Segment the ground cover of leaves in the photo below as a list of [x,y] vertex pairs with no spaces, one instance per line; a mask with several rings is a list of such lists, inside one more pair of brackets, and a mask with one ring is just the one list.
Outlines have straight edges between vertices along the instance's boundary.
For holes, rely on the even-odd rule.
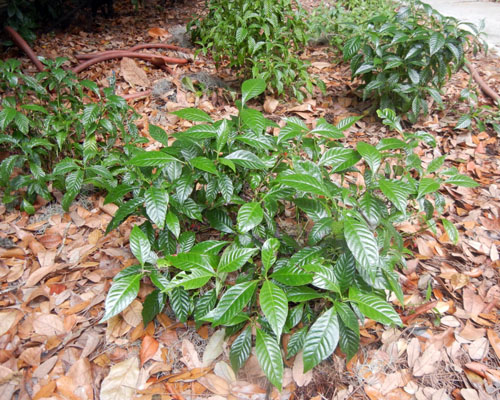
[[[422,161],[445,154],[448,164],[473,177],[482,185],[477,188],[446,189],[447,217],[455,222],[462,236],[457,246],[453,246],[444,232],[436,235],[409,224],[398,227],[408,235],[407,245],[415,254],[401,274],[405,294],[404,329],[388,328],[368,320],[361,330],[362,347],[350,363],[338,352],[309,374],[303,374],[301,355],[287,362],[282,394],[268,386],[253,354],[236,377],[227,363],[230,339],[204,325],[198,330],[191,324],[176,323],[168,310],[144,328],[141,319],[142,301],[153,286],[143,283],[139,297],[125,312],[99,325],[110,280],[119,271],[135,262],[126,242],[135,220],[131,218],[118,229],[105,236],[105,229],[117,207],[104,204],[100,193],[84,193],[66,214],[56,202],[36,204],[37,212],[32,216],[0,205],[0,399],[34,399],[265,399],[463,399],[467,400],[500,398],[500,328],[498,311],[500,303],[500,166],[499,139],[493,131],[453,130],[465,105],[458,101],[459,93],[468,84],[469,76],[461,71],[445,89],[446,110],[435,112],[410,129],[433,132],[439,145],[435,149],[421,148]],[[146,138],[148,121],[159,124],[170,133],[190,126],[167,111],[196,106],[219,119],[237,112],[227,90],[218,87],[221,79],[229,86],[240,87],[236,77],[226,70],[216,71],[210,59],[202,57],[190,64],[174,67],[171,74],[143,62],[110,61],[96,65],[80,74],[107,86],[109,77],[116,76],[119,95],[153,88],[153,94],[130,103],[143,116],[138,125]],[[203,1],[159,9],[151,2],[136,14],[128,1],[116,4],[117,17],[107,21],[99,19],[94,31],[85,31],[77,22],[67,31],[40,36],[33,49],[45,57],[67,56],[73,64],[77,53],[126,48],[142,42],[169,41],[176,26],[184,24],[192,13],[203,12]],[[357,100],[347,67],[333,49],[327,47],[308,47],[303,56],[313,62],[310,71],[320,76],[327,85],[327,95],[317,94],[301,104],[268,97],[263,105],[253,104],[275,119],[295,114],[311,125],[319,116],[334,122],[350,115],[359,115],[370,105]],[[372,141],[393,134],[368,115],[346,134],[351,144],[359,140]],[[482,56],[472,60],[487,82],[500,93],[500,58]],[[181,78],[187,74],[211,84],[212,89],[200,98],[181,85]],[[32,65],[14,48],[1,56],[21,58],[25,71],[35,71]],[[283,226],[295,227],[294,217],[278,221]],[[311,7],[320,2],[308,0],[304,5]]]

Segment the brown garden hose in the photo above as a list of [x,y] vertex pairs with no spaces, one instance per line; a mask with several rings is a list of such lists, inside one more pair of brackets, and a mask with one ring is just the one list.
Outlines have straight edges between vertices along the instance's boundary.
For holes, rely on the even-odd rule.
[[35,65],[39,71],[43,71],[45,68],[44,66],[37,57],[35,53],[28,44],[14,29],[9,26],[5,26],[5,30],[10,36],[14,42],[19,48],[25,52],[25,53]]
[[122,51],[118,50],[116,51],[108,52],[104,54],[91,59],[73,68],[72,71],[77,74],[92,65],[100,62],[116,58],[121,58],[126,57],[143,59],[148,60],[162,60],[166,64],[184,64],[188,63],[188,59],[183,59],[167,57],[149,53],[138,53],[127,51]]
[[496,102],[499,106],[500,104],[500,95],[499,95],[482,79],[477,71],[473,65],[469,62],[467,62],[467,67],[469,68],[471,75],[485,95],[486,95]]
[[192,52],[188,49],[187,49],[173,45],[160,43],[145,43],[143,44],[139,44],[128,49],[124,50],[110,50],[102,52],[81,54],[74,55],[78,60],[82,60],[91,59],[95,57],[107,54],[111,52],[122,51],[127,51],[134,52],[138,50],[144,49],[155,48],[165,49],[177,51],[187,53]]

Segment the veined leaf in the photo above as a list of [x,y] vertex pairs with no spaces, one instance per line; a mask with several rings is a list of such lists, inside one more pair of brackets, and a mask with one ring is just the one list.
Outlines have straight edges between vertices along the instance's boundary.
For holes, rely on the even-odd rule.
[[313,278],[313,274],[306,272],[298,267],[292,265],[288,265],[281,268],[269,276],[273,279],[283,284],[290,286],[300,286],[308,284],[312,282]]
[[217,268],[217,272],[225,272],[227,273],[235,271],[243,267],[257,250],[258,249],[252,248],[238,248],[228,247],[223,253],[220,260],[219,264]]
[[159,167],[163,166],[168,163],[173,162],[181,162],[178,159],[164,152],[160,151],[144,151],[132,157],[128,162],[132,165],[143,167]]
[[244,364],[248,358],[250,354],[252,345],[251,337],[252,337],[250,328],[246,328],[246,329],[242,331],[240,335],[236,338],[231,347],[229,356],[232,368],[237,373]]
[[260,306],[266,318],[277,337],[280,338],[288,313],[288,301],[285,294],[281,288],[269,281],[265,281],[262,286],[259,298]]
[[371,169],[372,173],[376,172],[380,166],[382,160],[382,156],[380,152],[373,146],[367,143],[363,142],[357,142],[357,150],[362,157],[367,163]]
[[266,164],[257,156],[249,151],[245,150],[236,150],[224,158],[227,160],[231,160],[235,164],[243,167],[249,169],[256,169],[258,170],[263,169],[267,169]]
[[118,314],[131,304],[133,300],[137,297],[139,290],[142,274],[127,275],[121,279],[114,282],[111,287],[106,298],[105,305],[105,314],[100,322],[103,322]]
[[313,176],[305,174],[291,174],[289,175],[283,175],[276,179],[275,181],[303,192],[315,194],[320,196],[331,197],[325,185]]
[[225,292],[218,304],[216,308],[209,312],[203,319],[212,322],[214,326],[223,325],[231,321],[233,317],[237,315],[247,304],[253,295],[255,291],[258,281],[250,281],[234,285]]
[[288,359],[294,356],[301,350],[302,350],[307,334],[307,327],[303,327],[294,333],[290,338],[287,348],[287,356],[286,358]]
[[339,339],[339,345],[342,352],[346,354],[347,360],[352,359],[357,352],[359,348],[359,332],[358,334],[347,327],[340,320],[339,329],[340,334]]
[[451,242],[456,245],[458,243],[459,237],[459,233],[457,229],[453,223],[448,220],[444,218],[441,219],[444,228]]
[[277,255],[278,249],[279,251],[280,244],[279,240],[275,238],[270,238],[263,244],[261,252],[261,257],[264,270],[266,274],[272,265],[276,262]]
[[171,211],[169,211],[166,216],[166,225],[169,231],[173,233],[173,235],[177,238],[179,238],[180,232],[180,223],[178,218],[176,214],[175,214]]
[[149,241],[145,233],[136,225],[132,230],[130,234],[130,248],[132,252],[139,262],[143,265],[147,262],[152,262],[156,261],[156,257],[154,255],[151,251],[151,246]]
[[402,326],[402,322],[399,316],[390,304],[372,293],[368,293],[362,292],[355,287],[351,287],[349,291],[349,300],[355,302],[362,314],[371,319],[384,324],[389,325],[395,324],[401,326]]
[[418,198],[422,198],[423,197],[427,194],[435,192],[440,189],[440,183],[434,179],[432,178],[423,178],[419,181],[418,192]]
[[361,158],[358,152],[352,149],[345,148],[339,147],[328,149],[325,153],[324,153],[319,161],[319,165],[325,165],[333,167],[331,172],[340,172],[345,170],[355,165]]
[[309,371],[333,353],[339,341],[339,322],[334,308],[332,307],[321,315],[310,328],[305,340],[303,350],[304,368],[304,372]]
[[449,184],[453,184],[458,186],[467,187],[473,188],[479,186],[479,184],[471,178],[469,176],[458,174],[456,174],[447,179],[444,183]]
[[362,267],[370,270],[379,265],[380,260],[379,255],[378,245],[373,233],[365,223],[350,217],[346,217],[344,221],[344,235],[348,246],[354,257]]
[[169,292],[170,305],[175,314],[175,315],[180,322],[186,322],[190,309],[191,304],[189,294],[187,291],[180,287],[177,287]]
[[199,109],[195,108],[186,108],[177,111],[171,112],[172,114],[176,115],[181,118],[191,121],[200,122],[213,122],[213,121],[209,115],[203,111]]
[[280,347],[277,341],[271,336],[261,329],[256,329],[256,353],[259,364],[269,380],[275,387],[281,390],[282,386],[283,372],[284,370],[282,357]]
[[409,194],[407,188],[399,182],[382,178],[379,178],[379,186],[382,192],[394,205],[397,209],[403,213],[407,213],[406,212],[407,203]]
[[245,105],[247,101],[258,96],[265,91],[266,84],[263,79],[250,79],[243,82],[242,87],[242,105]]
[[188,271],[194,268],[199,268],[207,271],[214,274],[214,270],[210,262],[210,257],[205,255],[192,253],[180,253],[176,255],[169,255],[164,258],[171,263],[174,267],[186,271]]
[[240,207],[237,217],[238,227],[239,231],[243,233],[249,231],[254,228],[262,222],[264,215],[263,211],[259,203],[255,202],[250,202],[252,203],[247,203]]
[[219,175],[216,167],[213,161],[205,157],[197,157],[190,159],[190,161],[189,161],[194,167],[203,171],[208,172],[215,175]]
[[144,197],[145,199],[145,204],[146,212],[152,222],[156,224],[159,229],[163,229],[165,225],[165,219],[167,214],[167,210],[169,198],[168,194],[166,190],[154,187],[150,187],[145,193]]

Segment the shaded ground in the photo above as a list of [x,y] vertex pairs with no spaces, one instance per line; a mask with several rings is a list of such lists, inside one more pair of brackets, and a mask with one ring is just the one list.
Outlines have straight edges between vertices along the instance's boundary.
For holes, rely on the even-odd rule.
[[[121,315],[99,325],[110,280],[120,270],[135,262],[126,242],[135,220],[131,218],[116,231],[104,236],[105,228],[116,208],[103,205],[103,198],[96,192],[81,196],[69,213],[63,213],[57,203],[40,204],[34,217],[0,206],[0,399],[97,399],[101,398],[180,399],[210,398],[387,399],[496,399],[500,392],[499,256],[500,236],[500,164],[498,136],[492,131],[454,130],[457,119],[468,107],[458,101],[459,92],[469,84],[469,76],[462,71],[453,78],[445,91],[446,110],[437,111],[410,129],[433,132],[439,144],[436,149],[420,148],[423,162],[446,153],[448,163],[482,183],[477,189],[446,189],[447,217],[455,222],[462,235],[458,246],[453,246],[441,230],[437,236],[427,231],[414,235],[420,227],[407,224],[399,228],[408,234],[407,245],[415,252],[401,276],[405,294],[404,329],[389,329],[369,320],[362,329],[362,350],[346,365],[344,358],[336,354],[319,366],[312,374],[302,375],[298,360],[288,362],[283,394],[270,391],[253,355],[236,378],[227,366],[228,343],[205,326],[197,330],[192,326],[175,323],[168,311],[144,328],[141,322],[141,301],[136,301]],[[146,72],[155,94],[131,103],[143,117],[139,127],[146,138],[148,121],[158,124],[170,132],[190,126],[167,112],[189,106],[200,107],[217,119],[236,113],[228,92],[218,87],[216,76],[235,88],[240,87],[232,71],[216,71],[211,60],[203,57],[189,65],[174,67],[172,75],[139,61],[137,65]],[[42,36],[36,43],[35,52],[48,57],[67,56],[73,64],[77,53],[129,47],[141,42],[169,40],[169,35],[154,27],[172,32],[175,25],[184,24],[192,13],[202,12],[204,1],[172,9],[150,6],[136,15],[128,2],[119,3],[115,20],[99,20],[100,26],[93,33],[74,26],[71,31]],[[281,101],[268,117],[299,116],[311,125],[319,116],[335,122],[349,115],[358,115],[367,107],[355,95],[355,86],[350,83],[348,69],[330,47],[308,48],[304,56],[312,61],[311,72],[319,75],[327,85],[327,95],[316,94],[302,104]],[[80,75],[105,85],[114,72],[120,95],[149,88],[133,87],[123,78],[119,60],[98,64]],[[375,142],[391,133],[372,117],[365,117],[347,134],[349,144],[362,140]],[[497,59],[481,58],[474,61],[486,81],[500,93],[500,66]],[[212,89],[200,97],[181,86],[181,76],[197,74],[212,83]],[[114,375],[122,383],[123,393],[101,393],[104,377],[109,382]],[[2,56],[22,58],[24,70],[34,72],[33,66],[14,49]],[[145,282],[139,296],[142,301],[152,287]],[[309,7],[319,1],[304,1]]]

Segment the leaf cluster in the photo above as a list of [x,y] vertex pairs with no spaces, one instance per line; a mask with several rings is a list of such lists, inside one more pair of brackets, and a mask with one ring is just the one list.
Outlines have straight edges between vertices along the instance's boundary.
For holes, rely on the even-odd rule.
[[[37,196],[51,200],[50,185],[64,192],[63,207],[67,209],[85,183],[100,187],[115,181],[109,165],[120,165],[119,159],[122,153],[115,148],[116,144],[124,145],[127,152],[127,145],[137,138],[137,127],[133,124],[134,114],[122,98],[114,94],[112,88],[104,89],[104,98],[94,82],[77,79],[73,73],[62,68],[65,59],[59,58],[54,61],[45,60],[46,70],[33,77],[20,72],[20,63],[16,60],[0,61],[0,89],[3,93],[0,114],[0,149],[11,154],[0,162],[0,187],[4,188],[3,203],[10,203],[21,197],[23,209],[29,213],[35,212],[32,204]],[[91,95],[99,101],[94,102]]]
[[[164,146],[158,151],[137,150],[125,166],[122,183],[109,191],[106,201],[118,204],[119,208],[108,229],[116,228],[129,214],[143,217],[145,221],[131,230],[130,247],[139,264],[126,268],[117,275],[107,297],[104,320],[111,318],[126,308],[138,294],[141,278],[148,277],[157,289],[145,298],[143,312],[144,322],[149,323],[168,303],[180,322],[192,317],[198,325],[208,321],[214,326],[225,326],[228,334],[240,332],[230,350],[232,367],[237,370],[245,363],[254,345],[261,368],[276,387],[281,387],[283,371],[282,335],[291,335],[284,352],[288,358],[303,350],[304,370],[309,370],[329,356],[338,346],[350,358],[356,353],[359,345],[359,322],[366,317],[384,324],[402,324],[399,315],[386,299],[386,291],[394,292],[402,305],[403,297],[395,267],[405,263],[404,239],[394,226],[405,220],[415,220],[435,230],[440,222],[452,240],[457,240],[457,231],[450,222],[436,218],[443,211],[444,200],[439,191],[443,184],[475,186],[475,182],[453,169],[442,171],[444,156],[424,167],[415,150],[420,146],[435,146],[434,138],[429,133],[401,134],[401,138],[385,138],[376,145],[360,141],[354,149],[347,145],[343,132],[360,118],[348,117],[335,126],[320,118],[312,129],[297,117],[286,118],[282,128],[246,104],[265,90],[265,81],[256,79],[243,82],[238,115],[215,122],[201,110],[191,108],[174,112],[180,117],[197,123],[185,131],[173,134],[174,142],[169,141],[167,133],[158,127],[150,126],[150,135]],[[281,222],[286,212],[295,215],[300,233],[289,232]],[[390,109],[379,112],[386,124],[397,129],[400,121]]]
[[[410,121],[415,122],[421,113],[427,114],[428,110],[427,97],[431,96],[438,105],[443,105],[440,90],[451,76],[455,72],[462,68],[465,62],[465,53],[469,47],[479,48],[479,32],[473,24],[462,23],[452,17],[444,17],[427,4],[419,1],[412,1],[395,11],[388,11],[373,17],[359,27],[357,31],[345,44],[343,49],[344,59],[350,61],[352,77],[362,79],[363,98],[373,98],[380,109],[390,108],[402,114],[407,114]],[[472,34],[465,26],[472,30]]]
[[208,14],[202,18],[195,19],[190,22],[189,27],[193,40],[202,47],[201,51],[206,55],[209,51],[218,66],[226,63],[246,78],[262,78],[268,83],[269,89],[274,90],[280,95],[287,91],[301,101],[305,96],[300,88],[305,88],[311,93],[313,89],[313,81],[307,72],[308,62],[300,58],[300,53],[307,41],[306,22],[294,8],[300,9],[300,5],[294,0],[258,0],[254,1],[240,0],[231,1],[219,0],[210,0],[208,4]]

